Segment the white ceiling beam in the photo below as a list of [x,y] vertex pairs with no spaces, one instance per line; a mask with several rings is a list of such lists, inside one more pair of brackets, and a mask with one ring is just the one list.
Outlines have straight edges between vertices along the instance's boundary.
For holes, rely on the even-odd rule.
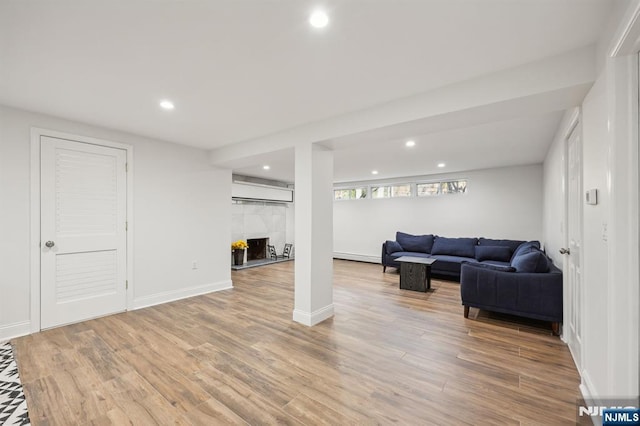
[[[266,153],[307,143],[328,142],[346,136],[414,121],[446,116],[491,105],[504,105],[516,101],[526,103],[520,106],[526,111],[529,101],[555,109],[568,107],[567,101],[559,102],[557,95],[565,92],[580,96],[592,84],[596,77],[595,45],[591,45],[539,61],[450,85],[406,98],[390,102],[368,109],[297,127],[268,136],[229,145],[210,151],[211,164],[224,167],[226,163],[251,155]],[[551,96],[547,100],[545,94]]]

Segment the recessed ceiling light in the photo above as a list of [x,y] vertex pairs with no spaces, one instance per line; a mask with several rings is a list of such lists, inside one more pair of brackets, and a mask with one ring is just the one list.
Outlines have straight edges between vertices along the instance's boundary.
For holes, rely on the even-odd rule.
[[411,140],[410,140],[405,143],[405,145],[408,147],[414,147],[415,145],[415,141]]
[[160,107],[166,110],[172,110],[175,108],[174,103],[168,100],[162,100],[159,105],[160,105]]
[[316,10],[310,15],[309,20],[310,25],[311,25],[316,28],[323,28],[327,26],[329,21],[329,17],[328,16],[325,12],[320,10]]
[[268,165],[264,165],[263,168],[265,170],[270,170],[270,166]]
[[373,175],[377,175],[379,172],[376,170],[374,170],[371,172]]
[[443,168],[447,165],[444,163],[438,163],[437,166],[439,168]]

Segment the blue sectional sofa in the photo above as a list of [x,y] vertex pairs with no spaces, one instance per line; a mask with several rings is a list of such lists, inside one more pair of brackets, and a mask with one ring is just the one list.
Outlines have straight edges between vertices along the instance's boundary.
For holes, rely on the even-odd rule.
[[508,268],[476,263],[463,263],[460,284],[462,304],[464,308],[464,317],[468,317],[470,307],[552,322],[553,333],[559,335],[559,325],[563,319],[562,271],[550,263],[546,272],[519,272],[513,267]]
[[[510,266],[510,262],[514,252],[525,241],[511,240],[499,240],[483,238],[450,238],[433,235],[413,235],[397,231],[395,241],[387,240],[382,246],[382,258],[383,272],[388,267],[400,268],[400,263],[394,260],[402,256],[432,257],[438,260],[431,267],[432,275],[460,281],[461,266],[463,262],[476,262],[502,266]],[[531,242],[535,245],[539,248],[539,243]]]
[[431,267],[432,275],[458,280],[460,284],[462,304],[464,308],[464,316],[468,317],[470,307],[510,314],[551,322],[554,333],[558,335],[559,325],[562,321],[563,296],[562,291],[562,271],[557,268],[540,248],[539,241],[500,240],[483,238],[450,238],[431,235],[414,235],[398,232],[395,241],[386,241],[382,247],[382,264],[384,273],[388,266],[397,268],[401,265],[395,259],[401,256],[430,257],[438,259]]

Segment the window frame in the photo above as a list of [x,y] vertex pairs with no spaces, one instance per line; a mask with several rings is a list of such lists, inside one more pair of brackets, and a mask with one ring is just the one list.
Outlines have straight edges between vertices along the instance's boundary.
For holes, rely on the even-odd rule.
[[[333,201],[345,201],[360,200],[369,198],[370,188],[367,184],[363,186],[355,186],[351,187],[333,188]],[[339,191],[353,191],[353,197],[341,198],[336,198],[336,193]],[[364,197],[357,197],[357,191],[361,189],[364,193]]]
[[[460,178],[458,179],[452,179],[440,180],[428,181],[416,182],[416,197],[420,198],[424,198],[435,197],[445,195],[460,195],[468,193],[468,178]],[[464,190],[462,191],[447,192],[443,191],[444,185],[453,182],[464,182]],[[437,193],[429,194],[420,194],[418,189],[420,185],[437,185],[438,190]]]
[[[397,183],[385,182],[362,185],[338,187],[333,188],[334,194],[334,201],[346,201],[367,199],[376,200],[380,200],[398,198],[398,199],[417,198],[425,198],[436,197],[444,195],[463,195],[468,193],[468,178],[459,178],[455,179],[421,180],[415,181],[406,181]],[[365,197],[335,198],[335,194],[339,191],[356,191],[361,190],[365,192]],[[464,186],[462,191],[442,191],[445,185],[453,182],[458,183],[464,182]],[[420,194],[419,189],[421,185],[436,185],[438,189],[436,193],[430,193]],[[404,187],[407,186],[410,192],[406,195],[394,195],[394,188]],[[385,196],[374,196],[374,192],[376,193],[382,188]]]

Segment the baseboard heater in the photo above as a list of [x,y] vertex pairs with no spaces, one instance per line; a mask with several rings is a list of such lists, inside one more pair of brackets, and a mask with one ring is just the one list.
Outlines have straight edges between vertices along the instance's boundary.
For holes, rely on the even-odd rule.
[[350,260],[363,262],[380,264],[381,260],[380,256],[363,255],[359,254],[352,253],[338,252],[333,252],[333,258],[335,259]]

